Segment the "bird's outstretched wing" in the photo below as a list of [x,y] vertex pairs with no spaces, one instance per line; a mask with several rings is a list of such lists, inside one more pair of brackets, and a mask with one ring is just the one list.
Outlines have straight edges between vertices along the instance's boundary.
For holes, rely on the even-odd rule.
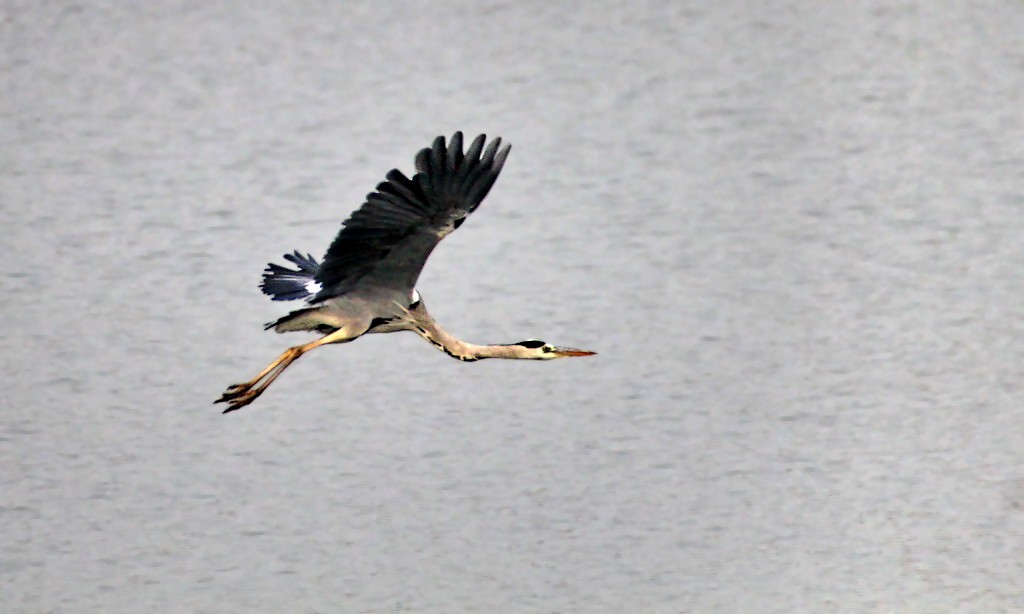
[[365,203],[348,218],[329,248],[315,279],[323,288],[310,302],[317,302],[352,291],[356,287],[408,293],[412,291],[427,258],[438,242],[455,229],[477,208],[496,180],[510,150],[510,145],[499,150],[502,139],[496,138],[485,147],[486,135],[477,136],[463,154],[462,132],[455,132],[447,146],[443,136],[436,137],[431,148],[420,150],[415,159],[417,173],[410,179],[394,168],[367,198]]

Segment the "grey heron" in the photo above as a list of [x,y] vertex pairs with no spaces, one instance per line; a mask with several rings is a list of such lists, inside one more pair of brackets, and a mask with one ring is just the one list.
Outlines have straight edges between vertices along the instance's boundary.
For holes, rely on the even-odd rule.
[[478,345],[461,341],[443,329],[430,315],[415,285],[427,258],[441,240],[462,225],[468,215],[475,211],[496,181],[511,148],[501,148],[501,137],[485,145],[486,135],[478,135],[464,152],[462,132],[456,132],[447,144],[441,135],[415,156],[416,173],[410,179],[397,169],[391,170],[361,206],[351,214],[328,249],[322,263],[297,251],[283,257],[296,268],[267,264],[260,289],[276,301],[305,299],[309,306],[293,311],[264,327],[278,332],[311,331],[323,335],[308,343],[289,348],[251,380],[230,386],[214,403],[228,403],[225,413],[240,409],[255,400],[300,356],[322,345],[347,343],[367,333],[415,332],[447,355],[466,362],[489,358],[542,360],[593,355],[590,351],[551,345],[537,339],[508,344]]

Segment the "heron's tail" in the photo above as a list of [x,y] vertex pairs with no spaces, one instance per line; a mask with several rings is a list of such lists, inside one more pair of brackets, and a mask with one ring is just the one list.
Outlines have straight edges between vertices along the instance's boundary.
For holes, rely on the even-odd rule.
[[276,301],[286,301],[307,298],[319,292],[322,285],[314,279],[321,265],[310,255],[303,256],[300,252],[296,251],[291,254],[284,254],[284,259],[297,266],[297,271],[274,263],[269,263],[265,269],[260,287],[262,291]]

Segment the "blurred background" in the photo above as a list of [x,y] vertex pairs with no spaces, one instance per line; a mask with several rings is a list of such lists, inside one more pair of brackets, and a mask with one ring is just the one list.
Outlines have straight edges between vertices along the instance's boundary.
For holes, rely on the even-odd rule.
[[[1024,266],[1024,5],[1020,2],[435,2],[6,2],[0,4],[0,221],[0,367],[0,605],[4,611],[585,612],[1008,611],[1024,604]],[[435,252],[417,286],[440,323],[464,339],[492,343],[534,338],[600,352],[586,361],[457,363],[411,334],[377,335],[311,353],[250,407],[226,417],[211,403],[228,384],[250,377],[286,347],[310,338],[261,331],[291,306],[268,302],[256,289],[264,264],[295,248],[321,256],[341,223],[391,167],[410,172],[416,150],[455,130],[503,137],[514,145],[504,172],[482,207]]]

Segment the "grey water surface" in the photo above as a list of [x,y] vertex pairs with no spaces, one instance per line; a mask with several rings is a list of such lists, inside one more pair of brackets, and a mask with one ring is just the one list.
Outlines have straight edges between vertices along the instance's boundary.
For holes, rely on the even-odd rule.
[[[0,3],[0,611],[15,612],[996,612],[1024,607],[1024,3],[1009,2],[433,2],[5,2]],[[294,248],[321,255],[344,219],[392,166],[410,171],[415,150],[454,130],[504,136],[514,147],[503,174],[483,206],[434,253],[418,286],[436,318],[462,338],[489,343],[534,338],[596,350],[598,357],[562,361],[457,363],[411,334],[377,335],[305,356],[251,407],[225,417],[211,403],[227,385],[253,375],[282,350],[309,337],[264,333],[260,324],[285,312],[256,290],[263,264]]]

